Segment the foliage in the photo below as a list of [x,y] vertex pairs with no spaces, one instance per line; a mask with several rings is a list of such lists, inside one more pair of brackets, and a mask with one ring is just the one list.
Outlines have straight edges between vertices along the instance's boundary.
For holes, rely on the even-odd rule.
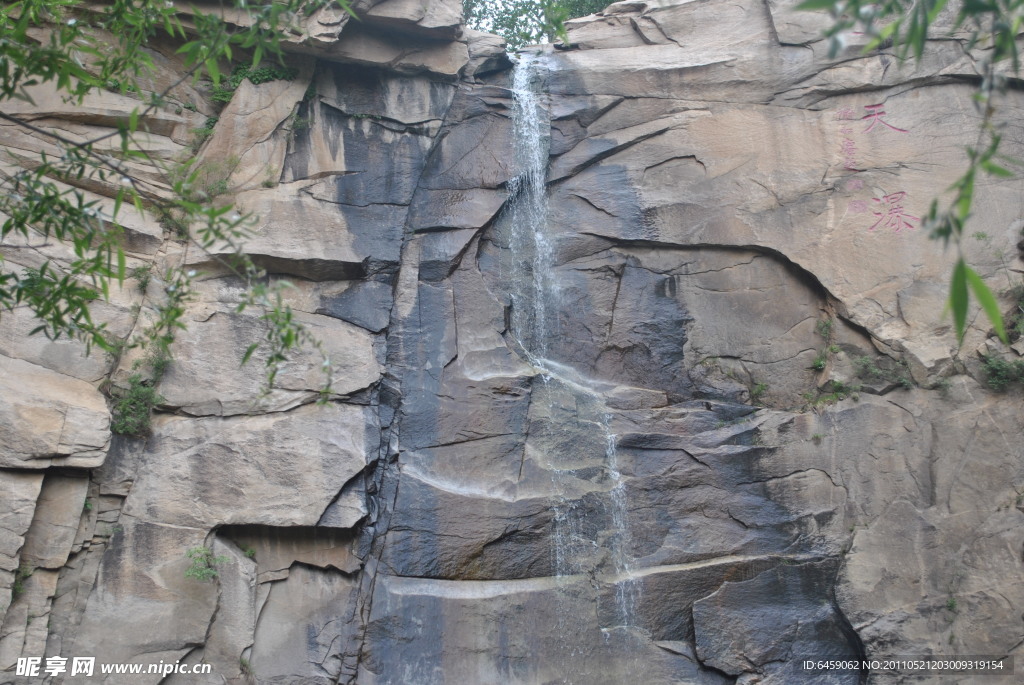
[[829,343],[832,338],[832,334],[834,324],[834,320],[830,318],[826,319],[820,320],[816,323],[816,332]]
[[33,570],[30,566],[24,565],[16,569],[12,589],[12,600],[17,598],[24,593],[25,589],[24,581],[28,579],[33,574]]
[[130,273],[130,277],[136,280],[138,288],[143,295],[147,292],[152,276],[152,266],[147,264],[133,268]]
[[[0,6],[0,104],[17,98],[32,103],[29,87],[45,84],[59,92],[66,102],[79,105],[90,92],[112,87],[141,99],[141,103],[113,131],[87,140],[74,140],[33,120],[0,110],[0,119],[57,147],[60,154],[42,154],[19,170],[0,170],[1,243],[46,246],[59,241],[70,248],[69,259],[50,259],[32,270],[8,266],[0,254],[0,313],[22,307],[30,311],[40,322],[33,331],[51,338],[70,337],[112,352],[117,350],[104,325],[93,320],[90,307],[96,299],[109,297],[110,284],[123,282],[127,274],[119,212],[126,203],[158,220],[203,251],[233,252],[232,260],[218,260],[249,286],[240,308],[257,307],[270,325],[283,327],[269,333],[268,388],[278,365],[295,346],[310,343],[323,350],[283,303],[280,287],[267,285],[264,273],[244,253],[245,228],[252,219],[235,211],[230,204],[215,205],[210,187],[200,189],[201,169],[190,168],[172,177],[173,168],[151,158],[136,136],[156,109],[174,105],[165,99],[173,88],[187,79],[207,78],[221,88],[220,63],[241,57],[250,63],[242,78],[279,78],[283,68],[264,66],[264,58],[282,60],[281,41],[286,35],[302,36],[297,23],[330,0],[286,0],[248,5],[245,0],[235,0],[234,5],[246,8],[252,22],[247,26],[227,26],[218,7],[207,13],[191,7],[187,32],[174,4],[123,0],[89,5],[68,0],[20,0]],[[164,291],[154,306],[155,319],[133,346],[156,345],[156,357],[166,357],[175,332],[183,327],[181,319],[195,273],[178,266],[163,275]],[[156,68],[153,55],[145,45],[161,36],[178,42],[187,73],[163,92],[146,92],[140,85]],[[98,189],[113,199],[113,211],[103,211],[98,200],[88,200],[82,188]],[[135,172],[142,164],[163,169],[164,179],[154,179]],[[127,394],[148,395],[147,379],[140,378]],[[128,422],[123,428],[134,433],[139,423]],[[342,8],[350,12],[348,0],[338,0]]]
[[204,582],[212,580],[218,576],[218,572],[215,566],[227,563],[231,560],[225,556],[215,556],[210,548],[203,546],[197,546],[187,550],[186,555],[191,561],[189,568],[185,572],[185,577],[195,579]]
[[1006,326],[1008,335],[1011,341],[1018,341],[1024,334],[1024,285],[1017,285],[1010,289],[1006,294],[1013,302],[1013,308],[1006,318]]
[[463,11],[466,23],[470,27],[497,34],[507,41],[509,50],[517,50],[523,46],[557,38],[567,43],[564,28],[564,21],[600,11],[610,4],[610,0],[499,0],[463,0]]
[[871,356],[863,356],[853,360],[858,377],[871,381],[881,381],[885,383],[895,383],[906,389],[914,388],[914,383],[910,376],[905,364],[901,362],[893,362],[889,365],[881,366]]
[[[952,242],[958,250],[951,281],[949,303],[958,337],[962,341],[966,328],[969,296],[972,292],[1001,340],[1008,341],[997,300],[978,274],[965,261],[963,245],[978,180],[983,174],[1009,178],[1014,174],[1008,167],[1021,166],[1021,162],[1001,154],[1002,127],[996,124],[997,97],[1007,91],[1008,79],[1002,67],[1007,64],[1015,76],[1021,70],[1017,39],[1024,28],[1024,0],[969,0],[953,6],[949,12],[955,15],[948,32],[966,31],[966,48],[973,51],[981,76],[974,95],[975,105],[981,117],[976,145],[967,148],[968,164],[965,172],[951,187],[955,197],[942,209],[937,198],[931,205],[926,222],[932,237],[948,245]],[[830,54],[835,57],[845,44],[845,36],[854,30],[869,38],[864,52],[892,47],[899,59],[922,59],[929,36],[934,33],[936,21],[947,5],[946,0],[806,0],[799,8],[810,10],[828,10],[833,16],[833,25],[825,32],[830,42]]]
[[156,391],[153,379],[146,379],[139,373],[134,373],[128,379],[128,388],[119,395],[114,402],[111,429],[113,433],[134,437],[141,437],[149,433],[151,413],[154,408],[165,400]]
[[214,87],[211,99],[217,102],[225,103],[230,102],[235,91],[241,84],[243,80],[247,79],[255,85],[275,80],[293,80],[298,73],[296,69],[271,64],[256,66],[242,64],[236,66],[229,77],[223,80],[222,84]]
[[194,137],[191,145],[193,152],[198,152],[201,147],[214,133],[215,127],[219,120],[219,117],[208,117],[203,127],[192,129],[192,133]]
[[848,385],[840,381],[834,380],[830,380],[819,390],[806,393],[803,396],[807,403],[807,406],[813,409],[823,406],[827,406],[846,399],[849,397],[856,401],[860,398],[858,394],[861,389],[859,385]]
[[1004,391],[1013,383],[1024,382],[1024,360],[1007,360],[1000,357],[990,355],[982,357],[982,361],[986,376],[986,381],[990,388],[998,392]]
[[831,318],[818,320],[815,327],[816,333],[824,339],[828,345],[818,352],[810,367],[816,371],[822,371],[826,369],[830,354],[835,354],[840,351],[840,347],[832,343],[834,333],[833,330],[835,321]]

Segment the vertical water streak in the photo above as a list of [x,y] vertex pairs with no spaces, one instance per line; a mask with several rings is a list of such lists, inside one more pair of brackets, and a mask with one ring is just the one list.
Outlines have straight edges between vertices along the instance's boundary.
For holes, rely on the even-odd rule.
[[630,537],[630,530],[628,518],[628,500],[624,482],[618,465],[617,435],[610,431],[610,416],[606,415],[605,425],[606,437],[606,457],[609,476],[613,483],[610,493],[611,516],[614,536],[612,540],[612,554],[616,576],[621,579],[615,586],[617,607],[622,626],[630,627],[634,626],[642,588],[638,580],[632,576],[633,566],[633,559],[628,548]]
[[515,153],[521,173],[509,181],[511,223],[513,228],[510,245],[515,263],[511,290],[513,329],[528,357],[533,361],[544,357],[549,345],[548,312],[553,294],[550,279],[552,259],[546,228],[548,209],[546,187],[549,136],[536,89],[538,76],[537,57],[524,54],[514,68],[513,76]]
[[[554,263],[553,243],[549,229],[546,179],[549,153],[549,121],[538,96],[537,83],[542,80],[543,56],[523,55],[513,71],[513,126],[519,175],[508,182],[509,199],[501,221],[508,243],[506,282],[511,304],[510,332],[525,358],[540,372],[532,396],[534,420],[540,429],[531,430],[530,445],[550,474],[554,507],[550,544],[555,576],[559,581],[558,632],[568,637],[557,649],[561,663],[566,666],[560,682],[567,684],[579,682],[569,665],[588,664],[592,647],[577,638],[579,619],[569,612],[581,610],[581,602],[602,601],[600,595],[587,598],[579,577],[601,570],[603,590],[614,593],[615,610],[602,629],[620,654],[634,654],[618,662],[625,675],[635,666],[640,582],[632,578],[633,560],[630,556],[627,489],[619,468],[616,436],[611,429],[611,415],[600,391],[608,386],[587,378],[571,365],[550,358],[558,334],[558,313],[563,310]],[[601,534],[587,517],[601,514],[601,508],[612,524],[605,551],[597,547]],[[592,460],[603,456],[605,480],[593,475]],[[591,495],[611,486],[596,509]],[[583,450],[578,456],[567,452],[574,449]]]

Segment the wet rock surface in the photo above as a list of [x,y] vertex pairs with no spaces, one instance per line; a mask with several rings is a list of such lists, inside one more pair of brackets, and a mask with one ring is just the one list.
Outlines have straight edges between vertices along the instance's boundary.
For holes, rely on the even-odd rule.
[[[514,72],[497,38],[462,28],[458,2],[359,1],[360,23],[325,7],[307,18],[304,38],[288,45],[299,76],[239,88],[198,157],[216,170],[241,210],[256,215],[246,249],[274,280],[288,280],[287,302],[321,340],[336,369],[327,406],[315,406],[322,380],[319,354],[300,352],[263,393],[262,358],[238,368],[245,348],[267,333],[256,311],[236,311],[244,284],[146,215],[126,218],[131,267],[181,263],[203,270],[166,374],[152,434],[140,440],[111,435],[106,382],[124,386],[136,356],[86,356],[78,343],[24,340],[31,325],[15,312],[0,321],[0,683],[28,682],[13,674],[18,657],[94,655],[107,662],[212,664],[207,682],[410,684],[471,683],[899,683],[901,677],[801,673],[800,659],[898,655],[1018,655],[1024,642],[1022,398],[1019,391],[991,393],[974,349],[994,350],[983,316],[972,320],[960,347],[943,312],[951,261],[920,225],[932,197],[957,177],[973,139],[972,60],[956,40],[933,44],[920,62],[901,66],[887,51],[826,57],[820,17],[784,2],[621,2],[569,25],[573,49],[534,48]],[[1020,180],[978,182],[975,219],[986,235],[967,242],[968,258],[996,292],[1019,282]],[[135,100],[107,92],[76,108],[40,92],[36,124],[83,137],[126,120]],[[159,109],[150,117],[148,146],[171,159],[216,107],[200,89],[183,85],[174,96],[193,100],[196,112]],[[122,337],[145,325],[156,296],[134,277],[97,312]],[[70,259],[61,245],[10,245],[3,255],[20,269]],[[25,163],[48,143],[1,128],[13,164]],[[1011,92],[999,110],[1014,131],[1022,99]],[[180,64],[169,58],[152,77],[172,84]]]

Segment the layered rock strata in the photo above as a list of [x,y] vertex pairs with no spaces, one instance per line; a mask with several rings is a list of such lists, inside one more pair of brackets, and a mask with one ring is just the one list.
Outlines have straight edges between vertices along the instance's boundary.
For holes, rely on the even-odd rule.
[[[273,278],[290,280],[289,304],[326,347],[336,367],[331,401],[318,407],[319,356],[304,352],[290,362],[265,396],[260,358],[239,369],[242,351],[266,332],[258,313],[236,313],[243,285],[149,216],[122,216],[134,277],[95,313],[124,339],[145,324],[166,266],[189,265],[202,273],[160,392],[165,399],[145,440],[111,435],[106,387],[125,383],[133,360],[87,355],[77,343],[25,337],[34,324],[17,310],[0,319],[0,683],[39,682],[13,675],[18,657],[95,656],[104,662],[211,664],[209,676],[132,676],[147,683],[809,683],[906,682],[902,676],[800,672],[802,658],[894,655],[1019,655],[1024,639],[1024,465],[1021,391],[991,392],[977,351],[1019,359],[1023,347],[999,348],[983,316],[974,316],[960,347],[943,310],[953,256],[927,237],[921,218],[961,171],[978,119],[971,100],[979,56],[958,39],[931,42],[920,62],[902,65],[888,50],[862,54],[856,40],[834,59],[820,38],[825,19],[784,1],[622,2],[570,24],[571,49],[533,48],[519,80],[496,38],[461,27],[459,2],[359,1],[359,22],[327,8],[308,19],[303,36],[287,46],[296,78],[241,86],[221,113],[203,86],[183,82],[144,123],[148,153],[167,165],[187,155],[207,117],[220,117],[197,157],[257,219],[245,249]],[[967,257],[997,293],[1021,283],[1022,182],[979,180]],[[4,108],[73,139],[88,139],[126,119],[138,101],[109,91],[74,108],[39,87],[34,108],[4,102]],[[4,244],[4,260],[20,269],[69,258],[61,245]],[[50,143],[4,124],[5,165],[27,164]],[[1012,90],[1000,103],[1010,153],[1019,155],[1021,94]],[[171,45],[154,44],[156,91],[182,71]],[[211,582],[189,577],[189,551],[206,546],[216,559]],[[524,154],[524,114],[534,118],[529,150],[540,153],[540,172]],[[139,166],[138,173],[166,191],[165,169]],[[539,173],[540,215],[522,208]],[[113,189],[95,184],[84,191],[103,201]]]

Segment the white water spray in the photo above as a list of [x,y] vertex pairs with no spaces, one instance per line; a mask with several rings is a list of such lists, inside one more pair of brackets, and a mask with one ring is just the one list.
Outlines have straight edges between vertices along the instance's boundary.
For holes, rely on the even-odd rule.
[[[611,418],[601,393],[613,386],[589,379],[570,366],[547,358],[551,343],[558,335],[558,313],[564,309],[555,275],[553,243],[548,228],[547,174],[549,125],[537,93],[536,84],[542,77],[543,57],[523,56],[515,68],[513,78],[515,150],[521,173],[509,182],[510,200],[503,219],[508,231],[508,245],[512,264],[508,278],[511,307],[511,332],[526,359],[541,372],[541,394],[549,404],[544,409],[555,432],[561,430],[557,418],[567,414],[573,422],[597,426],[604,436],[604,469],[611,486],[603,506],[613,529],[607,544],[612,568],[607,570],[619,580],[614,585],[617,617],[609,629],[634,627],[641,594],[640,581],[633,577],[633,560],[629,553],[628,495],[619,465],[616,437],[611,428]],[[595,542],[587,537],[586,512],[572,483],[580,483],[580,476],[562,464],[573,460],[548,452],[547,463],[558,502],[553,523],[552,549],[557,577],[564,578],[595,570],[584,565],[595,556]],[[547,447],[559,444],[555,439]]]

